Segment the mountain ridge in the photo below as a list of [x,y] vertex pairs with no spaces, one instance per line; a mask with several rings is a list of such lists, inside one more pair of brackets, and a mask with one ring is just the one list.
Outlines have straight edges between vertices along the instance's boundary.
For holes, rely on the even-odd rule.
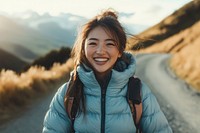
[[196,0],[192,1],[180,8],[157,24],[151,27],[137,35],[138,36],[145,39],[142,42],[142,43],[135,40],[136,39],[129,38],[129,43],[130,41],[131,46],[129,46],[129,50],[136,50],[145,48],[150,46],[165,39],[191,26],[199,20],[200,20],[200,14],[196,13],[199,12],[200,12],[200,2],[199,0]]

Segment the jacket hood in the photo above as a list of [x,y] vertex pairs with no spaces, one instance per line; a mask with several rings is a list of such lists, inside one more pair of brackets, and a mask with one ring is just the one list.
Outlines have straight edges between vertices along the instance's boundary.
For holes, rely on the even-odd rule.
[[[123,56],[125,56],[129,63],[127,63],[121,59],[118,59],[115,64],[112,70],[111,71],[111,77],[110,81],[108,85],[108,88],[113,89],[121,89],[125,87],[123,86],[126,86],[128,82],[129,78],[135,74],[136,64],[135,60],[132,54],[125,52],[124,51]],[[98,91],[95,94],[102,94],[99,92],[100,90],[100,86],[97,80],[96,79],[95,75],[93,70],[85,65],[82,64],[77,67],[77,71],[80,79],[83,83],[86,88],[88,88],[92,89],[93,93],[94,91]]]

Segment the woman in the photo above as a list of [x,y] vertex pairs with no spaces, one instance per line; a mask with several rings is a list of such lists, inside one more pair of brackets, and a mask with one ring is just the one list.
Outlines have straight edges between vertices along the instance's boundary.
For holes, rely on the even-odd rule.
[[[115,12],[108,10],[97,16],[85,24],[81,32],[78,37],[73,49],[73,54],[75,62],[75,67],[71,75],[71,82],[69,82],[60,87],[53,99],[44,120],[44,124],[43,133],[66,133],[70,132],[93,133],[134,133],[137,131],[133,121],[131,110],[126,98],[127,90],[127,85],[130,77],[134,75],[136,67],[135,60],[131,54],[124,52],[126,45],[126,35],[123,28],[117,19],[117,16]],[[140,122],[140,126],[143,133],[171,133],[172,131],[163,113],[160,108],[156,99],[147,86],[142,81],[142,109],[143,107],[142,116]],[[69,95],[73,93],[79,98],[77,98],[80,102],[76,117],[74,121],[71,121],[69,117],[70,114],[66,112],[66,108],[70,107]],[[78,92],[74,91],[78,90]]]

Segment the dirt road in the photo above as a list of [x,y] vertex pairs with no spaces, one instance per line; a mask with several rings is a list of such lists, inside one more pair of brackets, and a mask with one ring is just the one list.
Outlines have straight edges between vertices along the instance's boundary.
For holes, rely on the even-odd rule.
[[149,85],[153,92],[156,96],[161,106],[161,108],[165,114],[174,132],[175,133],[198,133],[200,129],[200,104],[199,106],[200,97],[199,93],[198,93],[194,91],[183,81],[177,78],[171,71],[168,66],[168,60],[170,57],[170,55],[157,54],[153,55],[152,54],[149,54],[145,55],[136,55],[137,65],[137,71],[136,75],[146,82]]

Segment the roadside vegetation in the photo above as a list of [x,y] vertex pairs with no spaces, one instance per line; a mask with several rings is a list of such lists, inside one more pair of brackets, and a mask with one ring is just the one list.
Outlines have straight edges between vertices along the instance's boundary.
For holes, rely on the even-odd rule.
[[1,70],[0,75],[0,117],[0,124],[5,120],[9,118],[10,116],[9,112],[14,112],[20,108],[26,105],[29,101],[30,100],[35,98],[39,95],[40,95],[52,90],[49,90],[49,86],[58,82],[67,81],[68,77],[69,79],[69,74],[72,69],[73,65],[73,61],[70,58],[67,62],[61,65],[57,63],[58,64],[54,64],[52,68],[48,70],[47,70],[43,67],[32,66],[25,72],[20,74],[16,74],[14,71],[8,70]]

